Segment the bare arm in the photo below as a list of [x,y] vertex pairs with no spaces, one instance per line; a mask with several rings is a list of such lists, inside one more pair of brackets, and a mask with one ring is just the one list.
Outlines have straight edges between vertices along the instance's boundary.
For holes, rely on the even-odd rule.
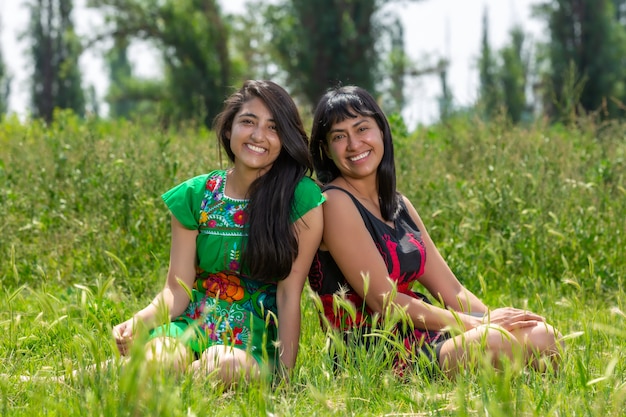
[[[324,226],[323,241],[352,288],[364,299],[370,309],[383,315],[389,303],[406,308],[407,313],[417,328],[436,330],[457,325],[457,319],[461,319],[461,326],[467,329],[480,325],[480,319],[464,315],[457,315],[448,310],[431,305],[405,294],[397,294],[393,300],[388,299],[394,286],[388,277],[387,268],[358,211],[351,199],[341,191],[331,190],[326,192],[327,200],[324,206]],[[428,241],[427,250],[435,252],[434,257],[429,253],[427,257],[435,261],[427,261],[426,269],[435,268],[434,273],[444,271],[447,265],[438,264],[437,259],[444,262],[426,235]],[[441,287],[452,286],[453,290],[449,294],[460,292],[460,288],[455,286],[456,279],[450,271],[444,278],[445,285]],[[369,276],[368,290],[366,294],[363,273]],[[430,287],[429,291],[434,287],[429,280]]]
[[466,313],[478,313],[486,315],[480,322],[497,324],[508,330],[534,326],[539,322],[546,321],[543,317],[531,312],[510,307],[499,308],[489,311],[488,307],[476,296],[459,282],[435,246],[417,212],[408,199],[403,198],[410,214],[420,229],[427,254],[427,262],[424,274],[420,281],[429,291],[434,296],[440,300],[448,307],[456,311]]
[[143,320],[150,327],[156,324],[157,313],[166,306],[170,319],[178,316],[183,313],[190,301],[188,293],[178,280],[179,280],[190,290],[193,286],[195,278],[196,254],[196,239],[198,234],[197,230],[186,229],[182,225],[176,218],[172,216],[171,223],[171,238],[170,263],[166,283],[164,288],[146,308],[135,314],[135,318]]
[[127,350],[127,345],[132,339],[136,322],[141,321],[150,329],[160,324],[159,315],[168,311],[170,319],[183,313],[190,301],[188,293],[179,282],[179,279],[188,289],[192,288],[195,278],[196,244],[197,231],[184,228],[173,215],[171,221],[171,238],[170,263],[166,282],[162,291],[158,293],[150,304],[135,314],[131,319],[119,324],[113,328],[113,334],[116,340],[120,353],[125,354]]
[[300,333],[301,315],[300,303],[302,290],[314,256],[321,240],[323,224],[323,217],[322,206],[311,209],[301,218],[295,224],[298,241],[298,254],[294,262],[290,273],[287,278],[279,282],[277,290],[278,322],[280,358],[282,363],[287,369],[291,369],[295,364],[298,351]]
[[403,198],[409,213],[419,228],[426,251],[427,255],[424,275],[420,278],[420,282],[426,287],[431,294],[446,306],[458,312],[470,313],[487,313],[487,308],[483,302],[470,291],[460,283],[440,253],[429,235],[427,230],[419,215],[409,200],[405,196]]

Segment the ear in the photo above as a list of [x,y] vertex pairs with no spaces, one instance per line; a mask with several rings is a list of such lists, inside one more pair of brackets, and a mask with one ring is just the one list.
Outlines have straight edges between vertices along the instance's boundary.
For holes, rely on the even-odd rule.
[[225,132],[225,136],[229,141],[231,138],[231,131],[229,130]]

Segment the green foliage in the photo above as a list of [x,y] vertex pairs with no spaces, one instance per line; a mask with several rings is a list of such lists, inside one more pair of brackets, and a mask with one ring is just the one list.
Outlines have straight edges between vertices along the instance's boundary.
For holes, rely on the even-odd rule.
[[7,71],[6,66],[1,48],[0,49],[0,117],[7,113],[8,107],[8,99],[10,91],[10,86],[11,78]]
[[[129,40],[117,38],[113,46],[108,52],[105,58],[108,64],[109,72],[110,85],[105,99],[109,106],[109,117],[114,118],[128,118],[140,111],[139,106],[147,101],[150,103],[161,95],[160,91],[163,87],[162,82],[153,82],[145,80],[138,80],[132,76],[132,68],[128,56],[128,52]],[[154,111],[156,106],[148,106]],[[156,88],[151,88],[153,84],[157,84]],[[149,94],[152,89],[153,93]]]
[[[389,18],[389,22],[384,24],[386,29],[382,32],[388,36],[380,38],[378,48],[382,57],[388,56],[382,59],[381,66],[381,72],[384,78],[384,86],[382,107],[388,112],[401,112],[406,104],[405,95],[405,78],[411,65],[411,63],[405,51],[404,38],[405,34],[403,26],[398,15]],[[383,44],[384,38],[388,38],[388,45]]]
[[545,47],[545,60],[549,69],[545,74],[544,85],[544,106],[549,115],[556,119],[565,120],[570,119],[569,108],[559,104],[573,100],[563,95],[569,93],[564,75],[569,73],[571,78],[575,74],[586,80],[576,103],[577,112],[591,112],[600,111],[601,117],[611,117],[624,116],[624,107],[622,103],[626,100],[624,55],[626,54],[626,29],[623,23],[623,2],[611,0],[553,0],[539,4],[535,13],[547,21],[550,34],[550,40]]
[[208,127],[222,107],[223,101],[229,93],[230,86],[239,82],[239,73],[231,65],[229,46],[230,28],[224,19],[216,0],[148,0],[91,0],[88,5],[105,11],[111,29],[109,33],[97,35],[101,37],[111,36],[118,42],[113,57],[118,60],[115,64],[118,71],[123,69],[123,48],[136,38],[153,43],[160,52],[163,61],[165,78],[162,83],[136,79],[114,71],[114,88],[110,93],[110,99],[118,104],[126,100],[159,103],[156,111],[164,122],[178,123],[190,120],[196,120]]
[[51,122],[55,108],[72,110],[79,115],[83,115],[85,111],[85,98],[81,83],[82,78],[78,63],[82,48],[80,41],[75,33],[71,15],[73,8],[73,0],[37,0],[29,4],[30,10],[30,31],[26,33],[30,37],[32,62],[34,70],[31,78],[32,92],[32,108],[34,116],[43,118],[47,122]]
[[483,34],[479,64],[480,86],[480,96],[478,105],[488,119],[494,118],[503,112],[514,123],[519,123],[527,111],[526,96],[526,83],[528,75],[528,57],[524,47],[524,33],[520,27],[515,27],[510,31],[511,43],[502,48],[497,54],[492,51],[489,41],[488,18],[486,10],[483,19]]
[[495,116],[502,102],[500,95],[501,91],[498,84],[497,75],[497,62],[489,42],[489,22],[487,9],[485,8],[483,16],[483,28],[481,44],[481,51],[478,65],[479,67],[480,93],[480,99],[485,110],[486,117],[491,117]]
[[233,31],[230,47],[232,64],[242,75],[241,79],[266,79],[273,80],[285,86],[285,71],[277,66],[271,50],[271,33],[263,16],[263,12],[266,5],[264,0],[246,1],[245,12],[228,17]]
[[[389,12],[385,13],[380,10],[393,0],[348,0],[344,1],[324,0],[313,2],[306,0],[283,0],[267,5],[264,10],[264,19],[271,33],[269,49],[280,67],[286,71],[287,82],[298,95],[302,96],[306,104],[314,106],[326,90],[339,84],[355,84],[377,94],[387,93],[393,106],[389,110],[395,110],[403,103],[402,80],[407,63],[402,38],[402,30],[398,30],[396,17]],[[385,91],[381,91],[381,81],[389,84]]]
[[503,96],[503,101],[508,115],[511,119],[513,123],[519,123],[527,111],[526,94],[526,88],[528,72],[528,58],[524,48],[524,33],[520,27],[516,27],[511,30],[511,44],[505,47],[500,51],[502,63],[499,73],[499,77],[501,81]]
[[[612,297],[615,289],[621,288],[624,269],[621,252],[625,243],[621,217],[626,208],[624,181],[626,174],[623,125],[601,124],[581,119],[577,128],[538,125],[529,130],[514,128],[504,119],[492,124],[484,124],[476,120],[460,119],[451,124],[425,128],[408,144],[402,143],[402,155],[419,155],[419,163],[405,164],[400,155],[401,177],[408,180],[400,183],[402,190],[421,210],[433,216],[431,221],[425,220],[426,225],[460,278],[474,290],[496,293],[498,288],[518,294],[539,294],[558,283],[565,283],[584,290],[584,294]],[[485,282],[494,285],[493,290],[481,287]]]
[[336,2],[332,0],[325,0],[314,2],[303,0],[290,0],[266,6],[265,19],[272,31],[272,46],[280,65],[289,73],[289,82],[294,85],[297,92],[303,95],[308,104],[314,105],[326,89],[339,83],[348,84],[356,84],[373,91],[375,86],[374,70],[379,62],[375,54],[372,15],[376,9],[376,0]]
[[[164,267],[161,255],[167,253],[169,222],[167,213],[158,196],[178,180],[191,175],[185,155],[204,150],[200,154],[213,156],[213,142],[204,137],[207,132],[182,133],[197,141],[183,154],[178,149],[189,144],[173,139],[179,132],[153,130],[146,136],[144,128],[154,121],[144,120],[145,125],[124,122],[102,123],[91,120],[83,123],[70,113],[60,112],[55,115],[55,120],[48,129],[35,122],[22,127],[17,120],[7,120],[1,126],[0,141],[2,145],[0,177],[4,186],[0,192],[1,212],[5,220],[3,228],[6,237],[0,242],[0,251],[12,261],[3,264],[2,285],[38,284],[55,283],[63,286],[78,282],[90,281],[97,276],[94,272],[100,270],[108,277],[110,272],[115,277],[120,272],[114,259],[98,246],[119,257],[132,276],[142,276],[154,284],[154,276],[159,286]],[[141,281],[120,283],[131,286],[134,293],[154,292]],[[133,251],[133,247],[144,247],[141,252]],[[149,228],[150,236],[142,235]]]
[[[234,415],[354,415],[531,416],[564,415],[621,416],[626,405],[626,298],[623,285],[626,269],[624,233],[626,154],[625,125],[578,118],[575,124],[546,126],[538,123],[522,130],[503,117],[488,124],[476,119],[450,118],[446,124],[408,132],[399,115],[392,116],[400,190],[413,201],[437,245],[459,278],[491,306],[510,305],[530,308],[547,317],[566,337],[566,349],[559,373],[516,372],[514,365],[496,373],[480,364],[450,381],[416,371],[399,378],[389,370],[384,343],[367,355],[362,347],[327,343],[334,337],[319,329],[318,302],[308,289],[303,296],[302,340],[299,358],[290,383],[258,384],[226,391],[210,379],[198,379],[189,374],[174,376],[143,366],[140,342],[129,361],[119,367],[109,329],[148,303],[165,282],[169,247],[169,215],[159,195],[182,180],[220,166],[214,138],[206,130],[163,130],[151,118],[137,122],[82,120],[68,112],[58,112],[48,127],[39,121],[24,123],[13,117],[0,122],[0,210],[2,238],[0,246],[0,358],[0,414],[15,416],[50,415],[160,415],[169,416]],[[334,370],[331,349],[342,349],[358,360],[344,360],[338,373]],[[66,376],[64,383],[49,379],[21,381],[20,375]],[[384,322],[376,336],[394,343]],[[72,376],[72,372],[98,363],[98,367]],[[108,367],[99,365],[112,357]]]

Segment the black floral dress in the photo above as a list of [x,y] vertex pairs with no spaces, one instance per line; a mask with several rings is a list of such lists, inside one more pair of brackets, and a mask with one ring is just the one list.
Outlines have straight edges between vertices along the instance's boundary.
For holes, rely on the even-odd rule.
[[[370,212],[349,192],[339,187],[329,186],[324,189],[338,189],[349,195],[357,208],[387,267],[390,279],[395,283],[398,292],[429,302],[425,295],[412,291],[412,286],[424,272],[426,253],[419,229],[411,217],[403,201],[400,202],[401,207],[392,227],[379,219]],[[362,299],[349,285],[340,269],[328,251],[318,250],[309,273],[309,282],[311,287],[320,297],[323,307],[324,322],[341,331],[347,337],[368,335],[372,328],[372,312]],[[396,327],[396,331],[408,352],[415,354],[423,353],[433,360],[437,351],[437,346],[447,338],[447,333],[439,331],[430,331],[405,325]],[[355,309],[342,308],[337,301],[337,297],[350,303]]]

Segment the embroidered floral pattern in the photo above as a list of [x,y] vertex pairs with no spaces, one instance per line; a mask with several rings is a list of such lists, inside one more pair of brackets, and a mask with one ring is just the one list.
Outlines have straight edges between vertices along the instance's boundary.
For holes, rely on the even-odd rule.
[[228,275],[222,272],[216,274],[212,274],[207,278],[201,281],[201,285],[208,297],[216,297],[229,302],[239,301],[243,299],[244,295],[244,289],[240,282],[240,279],[234,275]]
[[[237,303],[229,304],[224,303],[215,298],[206,297],[199,301],[191,303],[184,315],[199,322],[200,326],[205,332],[207,338],[216,344],[222,344],[230,346],[247,346],[250,338],[249,322],[250,320],[250,313]],[[249,347],[254,350],[254,346]]]
[[[236,303],[263,321],[273,322],[265,316],[270,312],[276,313],[277,309],[276,300],[276,286],[272,284],[263,283],[245,278],[234,273],[223,272],[213,273],[207,273],[200,268],[196,268],[196,279],[194,283],[194,289],[202,293],[204,297],[211,299],[215,298],[230,303]],[[198,318],[198,313],[193,317],[190,312],[187,317]]]
[[243,210],[239,210],[234,214],[233,218],[234,222],[239,225],[243,225],[245,224],[247,219],[247,215],[245,211]]
[[226,172],[222,171],[217,171],[207,179],[206,183],[204,196],[200,207],[199,222],[199,229],[200,233],[205,233],[216,234],[224,236],[247,236],[246,225],[248,217],[246,211],[249,200],[234,199],[227,196],[224,192],[226,181]]

